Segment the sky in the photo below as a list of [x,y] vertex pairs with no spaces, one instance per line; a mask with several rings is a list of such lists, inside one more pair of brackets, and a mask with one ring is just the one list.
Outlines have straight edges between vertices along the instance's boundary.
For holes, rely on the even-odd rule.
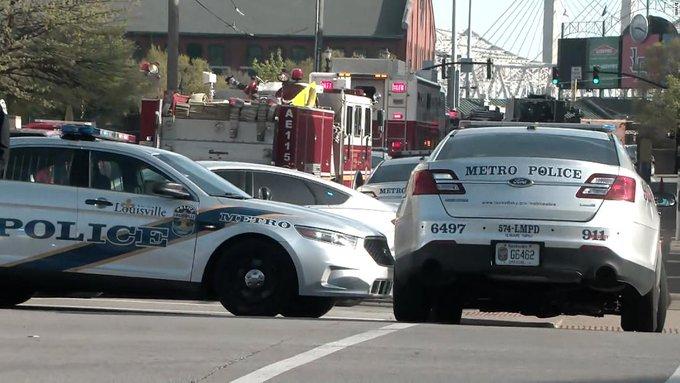
[[[482,35],[503,13],[514,0],[472,0],[472,30]],[[450,30],[452,18],[452,0],[432,0],[434,8],[436,26],[437,28]],[[456,18],[456,25],[458,32],[467,29],[468,19],[468,7],[470,0],[456,0],[457,13]]]

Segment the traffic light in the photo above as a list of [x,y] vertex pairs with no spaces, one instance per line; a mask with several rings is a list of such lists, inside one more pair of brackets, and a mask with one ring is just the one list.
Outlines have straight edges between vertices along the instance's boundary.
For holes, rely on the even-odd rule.
[[593,72],[592,83],[596,85],[600,83],[600,76],[599,78],[600,67],[598,66],[593,66]]
[[448,72],[449,68],[446,61],[446,56],[445,56],[441,58],[441,73],[442,79],[447,79],[448,77]]
[[488,57],[486,64],[486,76],[487,80],[490,80],[492,77],[492,66],[493,64],[491,59],[489,58]]
[[559,75],[559,71],[557,67],[552,67],[552,84],[554,85],[558,85],[560,82]]

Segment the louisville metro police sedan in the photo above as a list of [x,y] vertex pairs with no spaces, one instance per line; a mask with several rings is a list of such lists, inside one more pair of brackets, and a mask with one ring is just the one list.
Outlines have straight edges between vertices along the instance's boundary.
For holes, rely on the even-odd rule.
[[213,173],[183,156],[149,147],[92,140],[91,130],[77,128],[70,138],[13,138],[11,155],[4,177],[0,182],[0,269],[3,287],[0,293],[0,307],[10,307],[29,299],[34,292],[97,292],[163,296],[215,297],[234,315],[277,315],[319,317],[332,308],[335,299],[381,297],[390,292],[392,258],[383,235],[353,220],[291,205],[255,200]]
[[384,160],[374,171],[364,185],[360,186],[357,190],[386,203],[396,206],[400,204],[404,196],[404,192],[411,172],[425,158],[421,156],[416,156],[412,157],[408,157]]
[[266,165],[223,161],[197,161],[202,165],[247,193],[258,198],[308,207],[349,218],[360,219],[362,223],[375,229],[386,236],[391,250],[394,242],[394,221],[396,210],[395,206],[386,204],[357,191],[340,184],[322,179],[314,175],[291,169]]
[[[630,331],[661,331],[670,300],[659,237],[659,213],[651,189],[637,173],[624,147],[606,127],[563,124],[560,128],[533,125],[470,128],[452,132],[436,149],[429,160],[415,168],[408,185],[406,198],[397,214],[394,313],[399,321],[424,321],[429,319],[446,323],[459,323],[463,308],[475,308],[485,311],[508,311],[545,317],[563,314],[590,315],[619,314],[623,329]],[[674,196],[659,197],[658,207],[675,205]]]

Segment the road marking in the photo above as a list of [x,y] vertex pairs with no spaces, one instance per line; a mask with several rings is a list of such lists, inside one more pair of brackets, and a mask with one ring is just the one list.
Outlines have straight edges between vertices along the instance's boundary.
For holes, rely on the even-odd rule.
[[374,330],[372,330],[329,343],[323,345],[281,361],[271,364],[232,381],[232,383],[257,383],[264,382],[286,372],[352,346],[417,325],[416,324],[396,323]]
[[678,366],[678,367],[671,377],[664,383],[680,383],[680,366]]

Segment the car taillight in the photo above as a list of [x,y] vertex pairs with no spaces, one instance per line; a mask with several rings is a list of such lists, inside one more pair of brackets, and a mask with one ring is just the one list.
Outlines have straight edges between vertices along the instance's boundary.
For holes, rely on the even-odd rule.
[[445,170],[421,170],[413,173],[411,181],[412,187],[411,195],[453,194],[464,194],[466,193],[465,189],[458,179],[454,172]]
[[636,180],[629,177],[604,174],[594,174],[589,177],[584,186],[580,188],[576,195],[577,198],[584,198],[622,201],[635,202]]

